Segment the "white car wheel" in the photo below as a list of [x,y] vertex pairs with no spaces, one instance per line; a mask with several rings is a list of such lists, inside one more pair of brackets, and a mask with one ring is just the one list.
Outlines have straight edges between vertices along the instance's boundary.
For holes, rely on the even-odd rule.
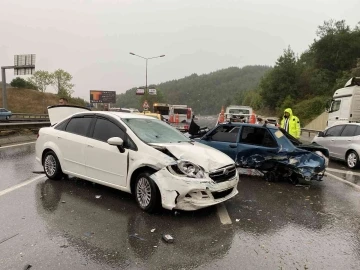
[[147,172],[143,173],[142,173],[137,177],[135,185],[135,198],[140,208],[147,212],[153,212],[158,208],[160,199],[160,194],[156,185],[150,177],[150,174]]
[[354,151],[350,151],[347,156],[346,160],[347,162],[347,166],[352,169],[357,167],[359,162],[359,158],[356,152]]
[[53,151],[50,151],[45,154],[43,165],[46,176],[50,179],[54,180],[58,180],[62,178],[64,176],[63,175],[59,161],[56,155]]

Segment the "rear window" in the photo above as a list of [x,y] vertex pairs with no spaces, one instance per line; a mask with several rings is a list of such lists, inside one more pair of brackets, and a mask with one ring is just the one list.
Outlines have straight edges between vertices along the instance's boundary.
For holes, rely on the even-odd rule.
[[154,106],[154,112],[157,113],[161,114],[162,115],[169,115],[169,107],[163,106]]
[[229,112],[231,114],[250,114],[250,111],[246,109],[230,109]]

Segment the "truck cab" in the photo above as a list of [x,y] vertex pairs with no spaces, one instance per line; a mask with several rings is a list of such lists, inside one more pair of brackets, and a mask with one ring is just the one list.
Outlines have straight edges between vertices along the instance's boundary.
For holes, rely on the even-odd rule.
[[336,124],[346,123],[353,122],[360,122],[360,77],[353,77],[347,82],[343,88],[336,90],[331,101],[330,107],[328,111],[329,115],[328,116],[327,126],[330,127]]
[[231,105],[227,107],[225,111],[225,121],[228,122],[244,122],[248,123],[251,115],[252,115],[253,111],[253,109],[249,106],[235,105]]

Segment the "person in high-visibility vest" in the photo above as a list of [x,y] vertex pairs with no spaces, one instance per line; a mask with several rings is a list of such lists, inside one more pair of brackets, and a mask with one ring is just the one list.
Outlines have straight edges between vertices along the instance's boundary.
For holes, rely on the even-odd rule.
[[293,115],[292,109],[290,108],[288,108],[284,110],[284,114],[280,124],[281,128],[285,129],[289,134],[298,139],[300,138],[301,131],[300,122],[299,118]]

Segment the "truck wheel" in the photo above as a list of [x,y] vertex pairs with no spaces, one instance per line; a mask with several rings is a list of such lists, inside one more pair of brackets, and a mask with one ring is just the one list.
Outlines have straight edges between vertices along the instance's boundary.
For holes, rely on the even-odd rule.
[[350,150],[346,157],[347,166],[351,169],[357,168],[359,164],[359,157],[357,153],[355,151],[351,150],[351,152]]

